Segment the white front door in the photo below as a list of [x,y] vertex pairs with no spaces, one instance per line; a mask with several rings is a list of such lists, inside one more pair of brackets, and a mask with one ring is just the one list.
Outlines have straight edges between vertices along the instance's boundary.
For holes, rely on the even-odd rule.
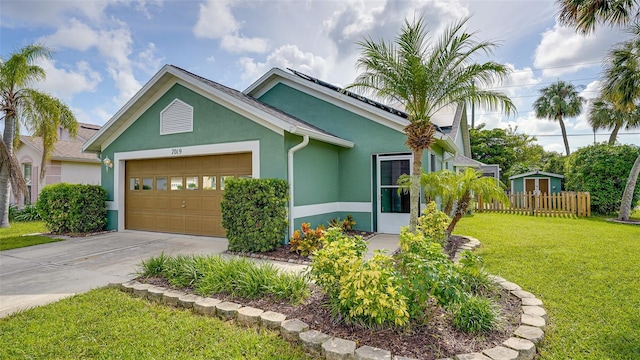
[[401,226],[406,226],[409,224],[410,202],[410,197],[408,193],[398,194],[398,189],[397,180],[401,174],[405,174],[409,175],[411,171],[412,156],[408,155],[396,155],[392,156],[378,156],[377,165],[377,193],[378,197],[377,216],[377,231],[380,233],[399,234]]

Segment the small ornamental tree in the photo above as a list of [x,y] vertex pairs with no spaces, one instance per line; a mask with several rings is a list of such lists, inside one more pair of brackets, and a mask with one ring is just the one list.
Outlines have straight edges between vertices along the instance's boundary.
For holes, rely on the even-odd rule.
[[288,184],[285,180],[277,179],[240,179],[225,180],[225,192],[221,203],[222,217],[222,224],[226,231],[226,235],[229,242],[229,250],[240,252],[265,252],[275,249],[285,237],[288,222],[287,218]]
[[77,184],[59,183],[46,186],[42,189],[36,206],[39,214],[50,230],[54,233],[87,233],[103,231],[107,223],[107,213],[106,202],[107,194],[105,189],[98,185],[87,185]]
[[[591,211],[598,214],[612,214],[619,210],[622,197],[629,174],[635,161],[640,155],[640,147],[629,145],[616,145],[598,144],[585,147],[578,150],[571,155],[568,161],[566,177],[566,189],[570,191],[582,191],[589,192],[591,197]],[[640,198],[640,182],[635,187],[633,198],[634,205]]]

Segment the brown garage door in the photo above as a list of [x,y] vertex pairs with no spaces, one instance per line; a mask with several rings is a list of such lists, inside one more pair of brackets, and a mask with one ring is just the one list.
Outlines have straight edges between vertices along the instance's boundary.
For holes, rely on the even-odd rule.
[[221,214],[220,203],[224,189],[224,179],[231,177],[251,177],[251,153],[235,154],[138,160],[130,160],[126,162],[125,228],[139,230],[178,233],[217,236],[225,236],[225,231],[221,225]]

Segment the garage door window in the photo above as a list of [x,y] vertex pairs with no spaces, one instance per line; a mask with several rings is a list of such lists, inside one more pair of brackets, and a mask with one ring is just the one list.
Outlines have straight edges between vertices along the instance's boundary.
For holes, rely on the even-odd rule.
[[181,177],[171,177],[171,190],[183,190],[183,178]]
[[140,188],[140,179],[138,178],[130,178],[130,190],[139,190]]
[[187,190],[198,190],[198,178],[197,176],[194,176],[190,177],[186,177]]
[[156,180],[156,189],[159,190],[167,190],[167,177],[157,177]]
[[202,186],[203,190],[216,190],[216,176],[211,175],[213,176],[203,176],[202,181]]
[[151,177],[144,177],[142,181],[142,190],[153,190],[153,178]]

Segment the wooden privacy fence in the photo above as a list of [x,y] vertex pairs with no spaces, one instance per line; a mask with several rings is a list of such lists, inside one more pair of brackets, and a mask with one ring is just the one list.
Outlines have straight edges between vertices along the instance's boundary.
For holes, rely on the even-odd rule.
[[499,202],[483,202],[481,198],[477,198],[475,209],[478,212],[490,212],[509,213],[538,216],[581,216],[588,217],[591,215],[590,206],[590,192],[564,192],[557,194],[543,194],[537,195],[532,192],[527,193],[515,193],[507,195],[509,199],[509,204],[505,205]]

